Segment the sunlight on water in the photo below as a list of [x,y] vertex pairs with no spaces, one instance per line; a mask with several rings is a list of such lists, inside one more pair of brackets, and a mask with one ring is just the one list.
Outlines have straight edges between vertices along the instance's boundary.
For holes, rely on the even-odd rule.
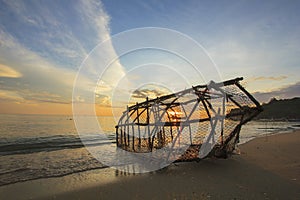
[[[85,144],[95,147],[100,145],[105,148],[105,145],[115,145],[115,127],[116,123],[113,117],[98,117],[99,124],[103,132],[108,136],[105,142],[97,133],[90,134],[80,138],[77,133],[72,116],[58,116],[36,115],[0,115],[0,185],[35,179],[39,178],[60,176],[76,172],[105,167],[87,151],[81,143],[81,139],[85,139]],[[299,128],[300,122],[280,122],[252,121],[242,127],[240,138],[240,144],[257,137],[278,132],[290,131]]]
[[251,121],[246,124],[247,125],[242,126],[242,127],[240,135],[240,144],[247,142],[254,138],[272,134],[280,133],[289,132],[293,130],[298,129],[300,128],[299,126],[300,122],[277,121]]

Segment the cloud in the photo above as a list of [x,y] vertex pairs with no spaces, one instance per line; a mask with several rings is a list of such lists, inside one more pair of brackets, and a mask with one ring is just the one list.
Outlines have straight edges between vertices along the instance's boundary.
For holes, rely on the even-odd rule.
[[[103,73],[100,82],[101,87],[97,88],[98,93],[102,88],[104,92],[111,91],[115,87],[117,83],[126,73],[124,68],[120,62],[117,54],[111,41],[110,30],[109,26],[110,18],[104,10],[101,2],[92,0],[90,1],[80,0],[78,7],[78,11],[81,15],[82,20],[89,28],[95,32],[95,40],[96,44],[93,48],[97,45],[100,44],[102,45],[96,47],[91,54],[89,54],[84,64],[89,71],[86,72],[88,77],[94,78],[95,74],[98,80],[99,76],[99,68],[103,69],[106,68]],[[106,66],[107,59],[109,61],[110,65]],[[110,64],[113,60],[111,59],[115,59],[114,62]],[[101,65],[105,63],[106,65]],[[104,43],[100,43],[106,41]],[[101,15],[98,14],[101,13]]]
[[161,96],[165,94],[163,91],[154,89],[142,89],[138,90],[135,90],[132,95],[133,98],[141,98],[145,99],[147,97],[153,98]]
[[0,40],[3,41],[0,51],[2,65],[9,66],[13,70],[23,75],[19,77],[15,80],[6,80],[1,86],[2,89],[14,90],[18,92],[22,91],[32,91],[33,93],[37,93],[41,91],[47,90],[51,93],[57,93],[61,95],[69,98],[70,96],[74,78],[76,74],[74,70],[67,69],[59,67],[50,62],[46,59],[40,56],[34,52],[28,49],[16,41],[11,35],[4,32],[5,31],[0,31]]
[[[22,45],[30,49],[38,55],[47,59],[51,59],[54,64],[62,64],[66,67],[71,67],[82,60],[87,55],[86,51],[82,46],[82,44],[73,33],[74,32],[67,23],[69,9],[73,6],[65,8],[54,2],[46,2],[44,3],[34,2],[6,1],[3,2],[2,23],[0,24],[0,28],[13,36],[16,41]],[[66,63],[66,58],[69,61]],[[76,3],[72,4],[76,6]],[[11,23],[12,20],[15,23]]]
[[[97,31],[97,36],[98,42],[100,42],[106,39],[110,39],[110,34],[109,23],[110,19],[109,15],[106,14],[100,1],[92,0],[88,1],[84,0],[80,0],[79,3],[78,7],[78,11],[84,19],[84,23],[88,23],[92,26],[89,27]],[[101,13],[100,15],[98,14]]]
[[3,101],[8,101],[19,102],[23,102],[24,100],[24,98],[20,96],[17,92],[11,91],[0,90],[0,100]]
[[284,75],[277,75],[275,76],[254,76],[246,77],[243,83],[249,90],[249,91],[256,92],[268,92],[278,90],[278,88],[280,88],[284,85],[288,85],[292,84],[296,82],[292,77]]
[[131,98],[143,99],[143,100],[148,97],[151,99],[168,94],[170,94],[170,91],[168,89],[151,84],[150,84],[143,86],[144,87],[133,91],[131,95]]
[[[62,5],[66,2],[50,2],[43,3],[35,2],[30,2],[26,3],[22,2],[7,1],[3,2],[3,13],[0,25],[0,79],[1,101],[16,101],[24,103],[42,103],[46,102],[64,104],[70,104],[72,93],[74,80],[78,69],[81,63],[91,50],[100,42],[110,38],[109,22],[110,18],[104,10],[101,1],[89,0],[91,1],[77,1],[67,6]],[[117,59],[111,69],[107,70],[104,77],[103,87],[98,87],[97,94],[104,92],[106,96],[112,89],[113,83],[125,73],[123,67]],[[81,86],[82,90],[91,91],[96,86],[96,82],[90,77],[98,77],[97,70],[89,72],[82,80]],[[111,43],[110,43],[105,53],[111,57],[117,56]],[[91,58],[92,63],[96,63],[97,59],[102,59],[99,56],[95,58]],[[107,100],[102,102],[107,105]]]
[[19,72],[8,66],[1,64],[0,65],[0,77],[16,78],[22,77],[22,74]]
[[279,99],[287,99],[295,97],[300,97],[300,82],[297,82],[297,83],[283,87],[279,89],[269,92],[263,93],[265,92],[256,92],[252,94],[261,102],[268,102],[271,98],[275,97]]
[[110,97],[106,95],[96,94],[96,98],[95,101],[96,105],[108,107],[111,107],[111,99]]
[[60,96],[56,94],[50,93],[46,91],[43,91],[37,92],[26,89],[21,89],[17,90],[13,90],[15,91],[7,90],[0,90],[0,101],[5,102],[23,103],[30,104],[48,103],[63,104],[70,104],[71,102],[70,100],[63,98]]
[[254,77],[247,80],[250,81],[262,81],[269,80],[276,81],[280,81],[288,78],[288,77],[283,75],[281,76],[264,76]]

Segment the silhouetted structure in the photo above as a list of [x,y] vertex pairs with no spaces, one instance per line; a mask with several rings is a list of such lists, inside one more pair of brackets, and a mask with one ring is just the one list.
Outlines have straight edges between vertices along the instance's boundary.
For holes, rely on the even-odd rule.
[[197,158],[199,155],[199,151],[205,144],[210,152],[207,156],[225,157],[233,151],[239,140],[239,135],[242,125],[254,118],[262,109],[260,105],[251,94],[248,93],[242,85],[238,82],[244,78],[238,78],[219,83],[211,82],[207,85],[200,85],[172,94],[159,97],[155,99],[147,99],[145,101],[129,107],[123,113],[116,127],[116,142],[118,147],[127,151],[138,152],[151,152],[157,149],[166,148],[171,152],[175,149],[186,148],[182,156],[177,160],[188,160]]

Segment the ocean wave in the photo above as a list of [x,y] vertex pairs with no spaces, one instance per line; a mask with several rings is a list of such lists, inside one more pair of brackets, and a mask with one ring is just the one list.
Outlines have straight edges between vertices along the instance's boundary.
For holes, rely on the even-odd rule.
[[89,135],[82,137],[77,136],[73,135],[65,136],[67,135],[60,135],[41,137],[16,138],[14,139],[0,138],[0,155],[24,154],[45,151],[53,151],[57,150],[66,149],[80,148],[86,146],[94,146],[112,143],[115,143],[114,135],[109,135],[106,137],[99,135],[93,134],[95,135]]
[[94,169],[99,169],[107,167],[100,162],[95,158],[84,148],[75,148],[71,149],[64,149],[56,151],[44,152],[46,151],[27,154],[19,154],[0,156],[0,186],[14,183],[43,178],[59,177],[74,173],[86,171]]

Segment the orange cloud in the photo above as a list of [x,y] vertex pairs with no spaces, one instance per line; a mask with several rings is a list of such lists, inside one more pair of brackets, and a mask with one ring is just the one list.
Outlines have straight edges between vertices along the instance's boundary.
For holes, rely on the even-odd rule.
[[3,101],[21,102],[25,100],[18,94],[14,91],[12,91],[0,90],[0,100]]
[[281,76],[268,76],[270,77],[263,76],[255,77],[251,78],[251,80],[256,81],[262,81],[267,80],[280,81],[285,79],[289,77],[283,75]]
[[0,77],[16,78],[22,77],[22,74],[19,72],[8,66],[1,64],[0,65]]

